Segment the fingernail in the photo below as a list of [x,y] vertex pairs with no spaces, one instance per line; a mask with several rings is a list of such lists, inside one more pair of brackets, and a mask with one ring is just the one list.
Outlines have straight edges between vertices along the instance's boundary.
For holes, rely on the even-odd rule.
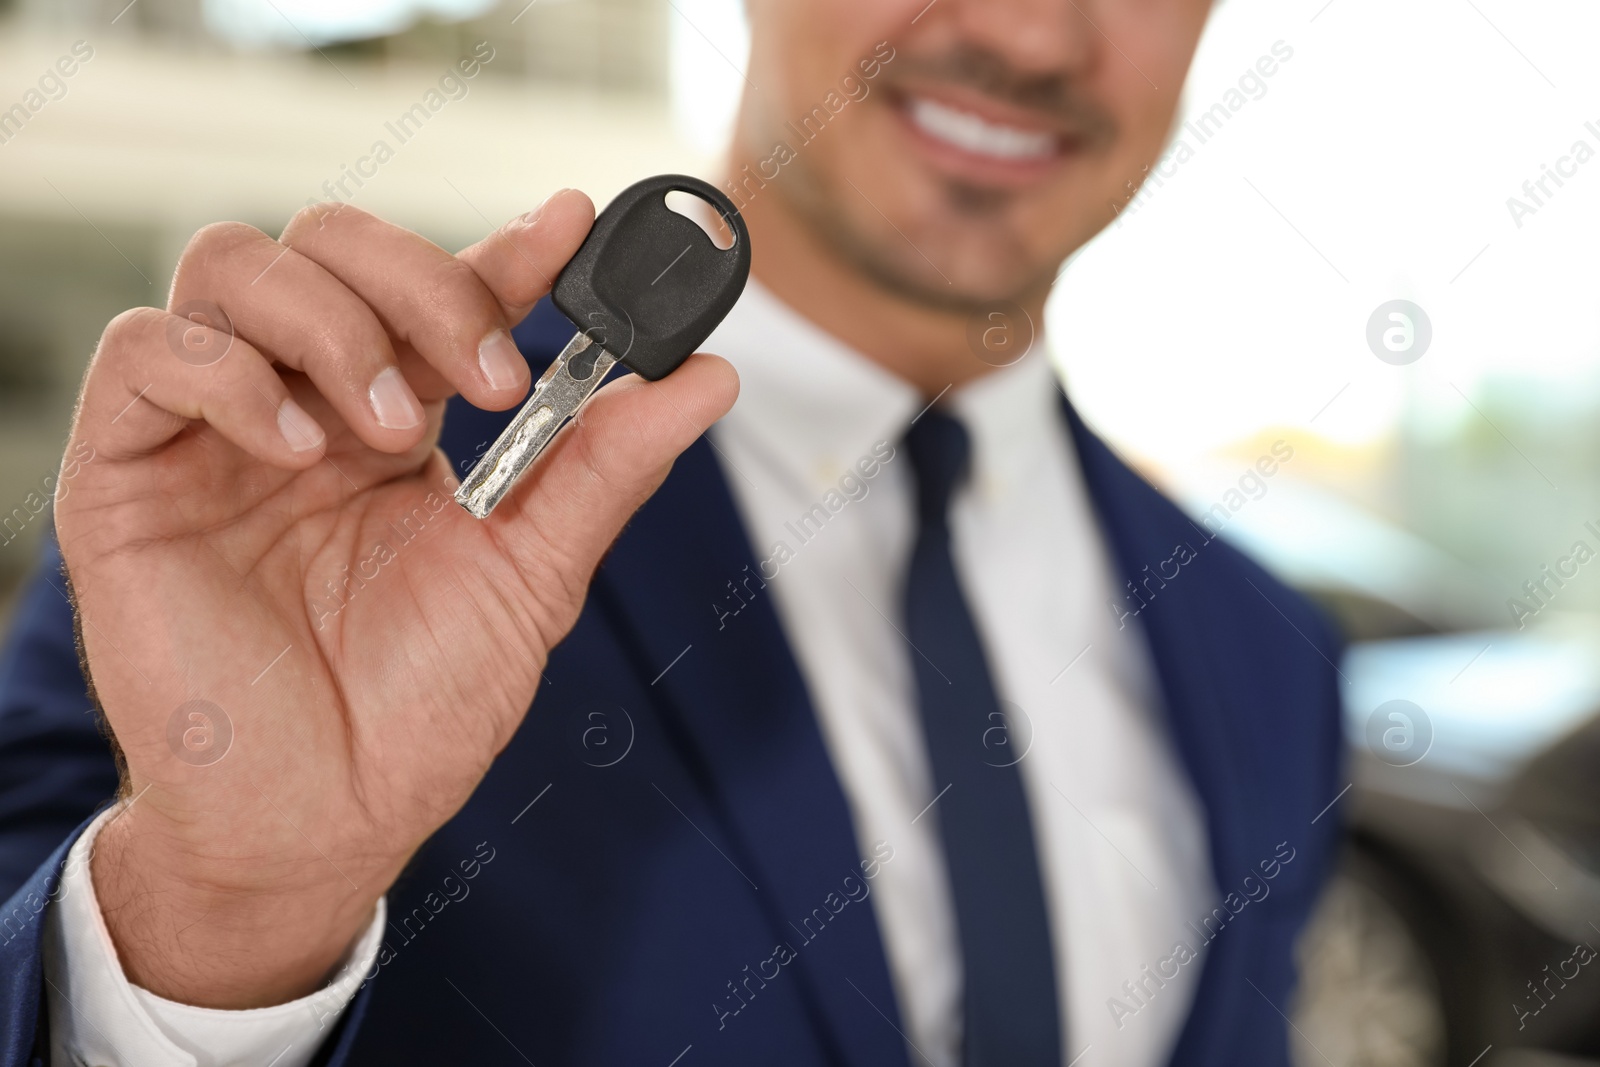
[[520,216],[520,221],[525,225],[532,225],[538,221],[547,205],[554,199],[563,193],[569,191],[567,187],[563,187],[545,198],[538,207]]
[[420,404],[397,368],[388,366],[375,377],[369,389],[369,401],[377,421],[385,428],[399,430],[409,429],[422,422],[424,414]]
[[504,329],[496,329],[483,338],[478,348],[480,368],[490,387],[496,390],[509,390],[523,387],[530,374],[527,364],[509,334]]
[[320,447],[325,440],[325,432],[315,419],[291,398],[284,400],[278,410],[277,420],[280,434],[296,453]]

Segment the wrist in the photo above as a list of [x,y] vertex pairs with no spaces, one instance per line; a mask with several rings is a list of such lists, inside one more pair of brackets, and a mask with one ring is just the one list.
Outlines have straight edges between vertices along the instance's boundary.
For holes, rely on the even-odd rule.
[[199,1007],[235,1010],[270,1006],[306,996],[324,986],[367,926],[389,879],[358,887],[325,863],[331,878],[298,869],[285,873],[281,862],[255,867],[235,859],[224,862],[198,855],[159,825],[159,816],[132,804],[104,824],[91,846],[90,871],[95,897],[127,980],[167,1000]]

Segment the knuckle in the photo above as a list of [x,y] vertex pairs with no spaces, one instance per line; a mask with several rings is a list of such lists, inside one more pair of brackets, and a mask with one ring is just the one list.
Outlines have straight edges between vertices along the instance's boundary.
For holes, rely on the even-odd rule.
[[[474,269],[457,257],[448,256],[437,263],[425,281],[424,298],[430,307],[439,312],[460,314],[464,309],[488,314],[493,300]],[[462,329],[472,329],[469,325],[464,324]]]
[[552,648],[572,625],[572,621],[580,613],[592,581],[596,563],[591,559],[582,557],[559,536],[552,536],[536,527],[532,542],[520,556],[518,571],[529,594],[527,601],[539,607],[533,626],[544,648]]
[[153,307],[136,307],[122,312],[110,320],[103,333],[94,358],[95,365],[105,361],[122,361],[131,358],[143,346],[162,336],[169,313]]
[[280,243],[294,247],[309,241],[323,231],[347,232],[373,217],[367,213],[346,203],[336,202],[311,203],[295,212],[284,229],[280,238]]
[[[596,564],[586,561],[581,564],[570,557],[553,561],[553,575],[559,603],[562,609],[560,618],[567,625],[559,628],[559,633],[571,628],[571,623],[581,612],[594,576]],[[538,630],[542,635],[557,627],[546,625]]]
[[349,374],[352,387],[358,378],[365,389],[366,379],[392,361],[387,336],[371,310],[358,301],[352,301],[344,313],[331,318],[308,336],[308,359]]
[[572,429],[572,448],[586,488],[594,492],[597,496],[616,495],[619,489],[614,476],[608,469],[610,465],[607,451],[599,447],[595,439],[596,431],[593,420],[575,420]]
[[633,458],[649,447],[637,422],[604,417],[615,413],[601,410],[586,420],[582,411],[573,428],[573,448],[587,489],[595,500],[620,500],[637,507],[648,495],[653,472],[642,470]]
[[219,261],[236,254],[241,250],[272,239],[255,227],[239,222],[216,222],[201,228],[189,241],[179,259],[174,286],[175,292],[183,282],[197,273],[203,275],[209,273]]

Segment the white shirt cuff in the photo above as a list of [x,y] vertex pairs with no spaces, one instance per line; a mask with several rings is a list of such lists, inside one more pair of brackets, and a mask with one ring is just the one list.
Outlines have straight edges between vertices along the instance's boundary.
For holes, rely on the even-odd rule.
[[119,803],[101,814],[69,849],[55,906],[47,910],[44,931],[44,962],[53,1065],[93,1064],[97,1067],[229,1067],[236,1064],[306,1067],[375,965],[387,906],[380,898],[372,922],[354,946],[331,983],[307,997],[266,1008],[233,1011],[204,1008],[170,1001],[132,984],[124,974],[96,898],[89,865],[98,831],[124,809]]

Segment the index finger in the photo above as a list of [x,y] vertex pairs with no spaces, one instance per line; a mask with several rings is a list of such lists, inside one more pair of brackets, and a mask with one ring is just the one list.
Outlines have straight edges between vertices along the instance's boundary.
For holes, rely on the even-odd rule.
[[537,301],[550,291],[560,270],[577,250],[594,222],[595,208],[589,197],[576,189],[562,189],[551,195],[535,210],[513,219],[482,240],[458,253],[456,257],[469,265],[496,298],[509,324],[514,325],[525,317]]
[[437,393],[433,374],[478,407],[499,410],[525,396],[530,372],[507,330],[520,319],[581,244],[592,223],[592,205],[582,194],[563,193],[494,235],[480,246],[499,253],[487,259],[482,274],[470,259],[452,254],[420,235],[346,204],[325,213],[309,207],[296,214],[279,241],[334,277],[372,309],[399,353],[413,352],[424,362],[397,385]]

